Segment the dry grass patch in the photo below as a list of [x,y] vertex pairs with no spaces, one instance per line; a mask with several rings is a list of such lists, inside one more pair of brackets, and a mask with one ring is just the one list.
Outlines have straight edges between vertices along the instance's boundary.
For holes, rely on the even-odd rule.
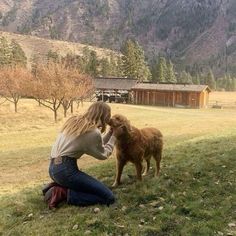
[[[19,112],[14,114],[14,108],[12,104],[6,103],[0,107],[0,145],[1,163],[0,170],[1,176],[0,181],[2,194],[6,194],[9,189],[17,191],[27,186],[31,186],[35,184],[46,182],[49,180],[48,173],[48,161],[51,147],[61,126],[65,120],[62,109],[59,114],[59,122],[54,124],[53,117],[53,113],[44,107],[40,107],[34,100],[24,99],[19,102]],[[151,126],[159,128],[163,133],[165,140],[165,149],[169,146],[174,146],[187,140],[196,140],[205,136],[219,134],[231,130],[235,125],[236,110],[219,110],[207,109],[205,110],[181,109],[147,106],[138,106],[118,104],[110,104],[112,109],[113,114],[119,113],[127,116],[134,125],[140,128],[147,126]],[[98,161],[93,158],[83,157],[78,161],[81,168],[87,168],[92,165],[104,162]],[[74,110],[76,113],[83,112],[91,103],[84,103],[84,106]]]

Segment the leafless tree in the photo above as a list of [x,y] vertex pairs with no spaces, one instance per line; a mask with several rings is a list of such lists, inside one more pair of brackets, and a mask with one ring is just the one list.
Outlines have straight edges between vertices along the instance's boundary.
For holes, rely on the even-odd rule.
[[[86,86],[90,85],[89,89],[93,88],[92,87],[91,79],[88,76],[80,74],[77,68],[70,68],[66,66],[62,63],[55,63],[51,62],[46,65],[38,65],[33,84],[32,91],[33,96],[39,103],[53,111],[55,121],[57,121],[57,115],[59,107],[63,104],[64,112],[64,116],[66,116],[67,111],[71,105],[72,102],[80,95],[81,91],[80,87],[86,85]],[[83,91],[86,90],[86,87],[83,87]]]
[[65,97],[62,102],[63,107],[64,111],[64,117],[66,117],[68,108],[71,108],[71,113],[73,113],[73,102],[77,100],[82,98],[82,97],[86,98],[92,89],[92,92],[94,88],[92,83],[92,79],[88,75],[82,74],[75,68],[70,68],[71,72],[72,71],[75,76],[71,76],[67,82],[65,88]]
[[25,85],[30,78],[31,77],[31,73],[25,68],[21,66],[8,66],[6,67],[2,67],[0,71],[0,93],[3,98],[8,101],[14,103],[15,111],[16,113],[17,111],[17,106],[20,98],[25,95]]

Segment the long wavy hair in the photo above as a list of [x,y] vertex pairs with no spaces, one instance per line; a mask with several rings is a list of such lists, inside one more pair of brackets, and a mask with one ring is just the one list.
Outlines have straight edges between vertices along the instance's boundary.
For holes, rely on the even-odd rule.
[[109,106],[106,103],[102,102],[94,102],[83,115],[75,115],[71,117],[66,121],[61,130],[65,135],[70,136],[74,135],[77,136],[86,133],[86,132],[96,128],[101,128],[101,132],[103,133],[106,129],[106,123],[110,118],[111,110]]

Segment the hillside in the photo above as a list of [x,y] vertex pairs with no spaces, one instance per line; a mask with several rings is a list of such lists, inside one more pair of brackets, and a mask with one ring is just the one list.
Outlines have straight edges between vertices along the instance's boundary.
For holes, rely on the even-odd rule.
[[25,34],[35,35],[41,37],[65,40],[110,48],[118,50],[123,42],[127,37],[134,37],[144,47],[149,59],[156,56],[159,52],[168,56],[178,64],[182,66],[197,64],[197,66],[211,66],[216,73],[220,74],[228,70],[236,73],[236,68],[234,64],[236,57],[236,4],[235,0],[198,0],[194,1],[184,0],[148,0],[144,1],[138,0],[132,0],[128,1],[122,0],[102,0],[98,1],[94,0],[60,0],[56,1],[36,0],[2,0],[0,4],[0,30]]
[[117,53],[111,50],[107,49],[105,49],[93,46],[89,46],[84,44],[61,41],[57,40],[45,39],[33,36],[23,35],[5,32],[0,31],[0,37],[4,37],[9,40],[16,40],[20,45],[24,51],[28,59],[28,65],[30,65],[33,59],[36,58],[40,60],[45,60],[46,56],[49,51],[50,50],[54,52],[57,52],[59,55],[64,56],[69,53],[72,53],[78,55],[82,55],[82,52],[85,47],[87,47],[91,50],[97,51],[96,52],[98,57],[101,58],[110,56],[112,54],[117,54]]

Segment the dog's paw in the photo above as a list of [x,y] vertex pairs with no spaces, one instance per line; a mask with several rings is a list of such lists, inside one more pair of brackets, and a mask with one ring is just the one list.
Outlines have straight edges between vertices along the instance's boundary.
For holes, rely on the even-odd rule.
[[115,181],[112,185],[112,188],[114,188],[118,187],[119,184],[116,182]]

